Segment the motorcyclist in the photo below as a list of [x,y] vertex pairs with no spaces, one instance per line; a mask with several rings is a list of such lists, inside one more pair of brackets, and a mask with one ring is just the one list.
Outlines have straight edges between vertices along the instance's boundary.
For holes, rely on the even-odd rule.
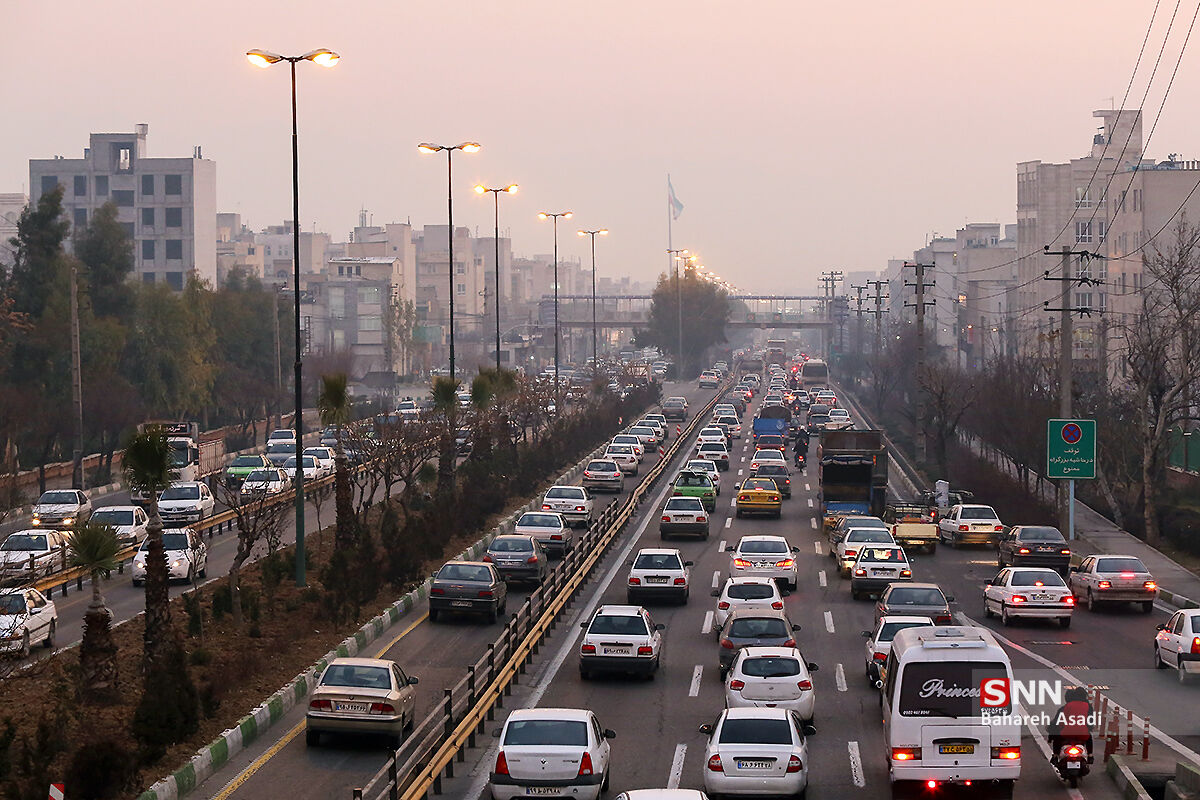
[[1049,726],[1049,741],[1052,759],[1056,761],[1059,753],[1064,746],[1071,744],[1080,744],[1086,747],[1089,763],[1093,762],[1093,739],[1090,727],[1092,708],[1088,699],[1087,690],[1082,687],[1075,686],[1067,688],[1064,705],[1056,711]]
[[809,437],[804,429],[800,429],[797,433],[794,446],[795,459],[798,466],[802,464],[802,461],[806,459],[809,446]]

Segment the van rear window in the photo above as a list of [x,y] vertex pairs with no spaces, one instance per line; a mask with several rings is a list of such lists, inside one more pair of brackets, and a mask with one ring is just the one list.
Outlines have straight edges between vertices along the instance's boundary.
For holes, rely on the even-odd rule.
[[[980,683],[986,679],[1009,676],[1005,666],[1002,662],[969,661],[945,661],[923,662],[912,661],[903,666],[898,707],[900,715],[908,717],[952,718],[981,717],[980,694]],[[990,708],[989,714],[1007,713],[1008,709]]]

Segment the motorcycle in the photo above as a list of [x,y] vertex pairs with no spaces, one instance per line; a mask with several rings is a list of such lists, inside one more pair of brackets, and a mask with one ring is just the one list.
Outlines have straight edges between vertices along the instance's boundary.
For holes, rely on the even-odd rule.
[[1061,779],[1065,781],[1070,788],[1077,788],[1079,780],[1089,772],[1089,759],[1085,745],[1073,743],[1065,743],[1059,749],[1056,758],[1052,759],[1052,764]]
[[801,452],[795,452],[795,463],[796,467],[800,469],[804,469],[806,465],[806,455]]

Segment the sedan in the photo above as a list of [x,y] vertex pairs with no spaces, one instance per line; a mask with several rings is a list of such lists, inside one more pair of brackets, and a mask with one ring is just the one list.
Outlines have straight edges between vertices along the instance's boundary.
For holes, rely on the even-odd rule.
[[762,434],[757,437],[754,443],[757,450],[776,450],[782,453],[786,448],[786,441],[783,435],[776,434]]
[[637,475],[639,470],[639,458],[632,445],[616,443],[610,443],[603,454],[603,458],[616,462],[624,474]]
[[1065,574],[1070,566],[1071,549],[1063,536],[1055,527],[1043,526],[1014,526],[1007,531],[1000,540],[997,549],[997,567],[1002,568],[1006,566],[1028,566],[1047,567]]
[[268,443],[265,454],[266,458],[271,465],[276,467],[280,467],[286,462],[289,457],[293,457],[296,452],[296,444],[294,439],[290,441],[273,441]]
[[731,577],[726,579],[723,587],[719,590],[714,588],[711,594],[718,599],[714,615],[715,633],[719,634],[722,627],[730,614],[740,609],[764,611],[769,609],[780,611],[784,609],[783,595],[774,581],[760,578]]
[[868,544],[860,547],[851,575],[851,595],[854,600],[880,592],[895,582],[905,582],[913,580],[911,567],[902,548],[893,544]]
[[726,471],[730,468],[729,452],[724,443],[711,442],[700,445],[696,451],[696,458],[713,461],[719,470]]
[[850,578],[858,557],[860,548],[864,545],[873,544],[884,544],[891,545],[896,543],[888,531],[874,528],[852,528],[847,531],[845,536],[837,545],[833,555],[838,563],[839,573],[843,578]]
[[57,569],[64,568],[67,562],[67,533],[50,529],[30,529],[11,533],[0,546],[0,577],[10,578],[16,577],[28,580],[47,574]]
[[493,565],[505,581],[530,581],[536,584],[542,583],[549,571],[549,558],[540,543],[531,536],[511,534],[497,536],[492,540],[482,560]]
[[873,631],[862,631],[861,635],[866,639],[865,651],[865,671],[867,682],[873,686],[880,676],[880,670],[887,661],[893,639],[898,631],[912,627],[934,626],[933,619],[929,617],[909,615],[888,615],[880,618]]
[[92,504],[85,493],[76,489],[48,490],[42,494],[32,509],[31,526],[68,529],[73,527],[77,521],[87,521],[92,511]]
[[657,447],[660,440],[660,431],[648,425],[635,425],[629,429],[628,435],[636,436],[642,443],[644,448],[648,452]]
[[610,459],[598,459],[590,461],[586,466],[582,478],[582,485],[588,490],[604,490],[619,493],[624,490],[624,472],[618,463]]
[[730,613],[718,633],[718,665],[721,678],[724,679],[738,650],[744,647],[760,646],[769,647],[796,647],[795,634],[801,626],[792,624],[782,610],[770,610],[760,611],[741,609]]
[[987,618],[999,614],[1004,625],[1011,625],[1013,620],[1019,618],[1056,619],[1062,628],[1069,628],[1076,600],[1057,571],[1044,568],[1011,567],[1002,569],[984,588],[984,613]]
[[717,496],[721,495],[721,481],[720,472],[715,463],[706,459],[691,459],[686,462],[684,466],[685,470],[701,471],[708,475],[713,484]]
[[999,540],[1004,527],[993,508],[985,505],[956,505],[950,509],[949,513],[938,521],[939,534],[941,539],[952,546],[973,543],[992,544]]
[[311,456],[317,458],[320,466],[320,477],[322,477],[334,474],[336,467],[336,452],[334,448],[329,446],[306,447],[301,455],[306,456]]
[[737,490],[735,515],[739,518],[750,514],[766,514],[777,518],[781,517],[782,501],[782,496],[774,480],[764,477],[753,477],[745,479]]
[[777,707],[796,712],[804,722],[811,723],[814,715],[815,693],[810,673],[818,669],[817,664],[806,662],[801,652],[793,647],[752,647],[739,649],[726,675],[725,708],[748,708]]
[[790,478],[790,471],[787,466],[773,463],[767,463],[759,466],[752,471],[751,477],[760,478],[768,478],[774,481],[784,499],[790,499],[792,495],[792,490]]
[[665,540],[674,535],[694,535],[704,539],[708,538],[710,527],[708,514],[699,498],[682,496],[668,498],[661,513],[659,526],[660,538]]
[[790,546],[782,536],[756,535],[758,536],[743,536],[736,547],[730,546],[725,549],[733,554],[731,561],[731,575],[768,578],[786,584],[787,588],[794,590],[797,585],[797,569],[794,555],[799,552],[799,548]]
[[559,513],[569,524],[573,523],[583,528],[589,527],[593,519],[593,499],[587,489],[581,486],[565,485],[555,485],[548,489],[542,500],[542,511]]
[[493,800],[510,800],[540,794],[584,800],[597,800],[609,786],[610,756],[609,740],[617,735],[611,730],[602,728],[595,714],[585,709],[547,708],[516,709],[509,714],[499,735],[499,748],[489,776],[489,790]]
[[54,649],[58,616],[54,602],[35,588],[14,588],[0,589],[0,653],[14,653],[23,659],[29,655],[32,644],[39,643],[48,649]]
[[319,746],[322,733],[383,734],[392,749],[398,748],[405,732],[411,731],[414,720],[417,677],[407,675],[394,661],[364,658],[335,658],[326,667],[311,695],[306,716],[306,746]]
[[141,507],[129,505],[130,506],[104,506],[96,510],[89,520],[97,525],[105,525],[113,529],[119,543],[123,546],[137,545],[144,539],[147,533],[148,519],[147,513]]
[[1155,668],[1175,668],[1178,672],[1180,683],[1186,683],[1190,665],[1192,672],[1200,671],[1200,610],[1187,609],[1178,611],[1165,623],[1156,626],[1157,632],[1154,643],[1155,661]]
[[723,711],[714,723],[700,726],[700,731],[709,737],[704,756],[704,783],[706,791],[713,795],[756,794],[799,796],[807,789],[808,756],[806,736],[815,734],[815,727],[803,724],[796,712],[780,708],[731,708]]
[[673,496],[682,496],[700,499],[705,509],[710,512],[715,511],[716,497],[716,489],[707,473],[702,471],[694,471],[685,469],[678,474],[673,484],[672,491]]
[[482,614],[489,623],[495,623],[500,616],[505,615],[507,591],[506,585],[493,564],[483,562],[451,561],[434,573],[430,590],[428,615],[430,623],[436,623],[444,612],[461,612]]
[[665,626],[653,622],[648,611],[644,607],[629,605],[605,605],[597,609],[591,620],[580,625],[585,631],[580,647],[580,677],[587,681],[595,671],[619,672],[640,675],[652,680],[659,667],[663,640],[661,632]]
[[517,534],[528,535],[537,540],[548,553],[562,555],[573,546],[573,535],[565,520],[561,514],[544,512],[524,512],[515,524],[513,532]]
[[787,463],[786,458],[782,451],[774,449],[758,449],[753,455],[750,464],[751,471],[763,465],[772,464],[786,467]]
[[686,420],[688,412],[688,404],[686,398],[679,396],[674,396],[666,399],[662,404],[663,414],[667,419],[671,420],[682,421]]
[[683,559],[681,552],[677,549],[655,548],[644,548],[639,551],[630,563],[630,572],[627,578],[627,600],[631,605],[638,598],[669,598],[686,605],[689,597],[689,580],[692,561]]
[[954,601],[954,596],[944,594],[938,585],[931,583],[897,583],[888,586],[878,600],[875,607],[875,620],[877,624],[883,616],[900,614],[931,617],[936,625],[948,625],[953,623],[948,604]]
[[159,513],[164,525],[177,525],[198,522],[214,513],[215,500],[210,489],[205,483],[198,481],[175,482],[162,492],[159,497]]
[[1139,602],[1143,613],[1152,613],[1154,602],[1157,596],[1157,584],[1153,577],[1140,559],[1131,556],[1111,555],[1094,555],[1086,557],[1078,568],[1071,567],[1068,578],[1068,584],[1077,602],[1081,599],[1085,600],[1089,611],[1096,611],[1102,602]]
[[251,472],[257,469],[267,468],[271,466],[264,455],[260,454],[238,455],[226,469],[224,475],[226,485],[232,488],[237,488]]
[[889,526],[882,520],[877,517],[853,514],[840,516],[834,515],[826,515],[823,525],[826,531],[830,547],[830,555],[836,555],[836,546],[845,536],[848,531],[853,528],[876,528],[889,532]]
[[639,463],[643,460],[647,449],[643,440],[636,436],[628,434],[620,434],[612,438],[610,445],[627,445],[631,447]]
[[714,425],[702,429],[698,435],[696,445],[697,450],[702,445],[708,443],[719,443],[727,446],[728,438],[724,429]]
[[[192,583],[198,578],[205,578],[207,574],[207,545],[203,538],[190,528],[166,528],[162,534],[162,543],[167,562],[168,574],[168,581],[174,580]],[[146,580],[146,570],[149,551],[149,539],[146,539],[135,554],[132,563],[131,578],[134,586],[140,586]]]
[[267,497],[283,493],[291,487],[291,478],[279,468],[265,468],[255,470],[248,474],[242,484],[240,492],[243,501],[254,498]]

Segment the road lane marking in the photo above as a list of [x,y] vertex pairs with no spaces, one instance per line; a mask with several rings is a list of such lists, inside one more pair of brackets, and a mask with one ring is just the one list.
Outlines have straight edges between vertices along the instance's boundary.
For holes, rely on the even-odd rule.
[[715,589],[719,587],[720,583],[720,570],[714,571],[713,575],[712,584],[712,588]]
[[733,508],[736,506],[736,497],[731,497],[730,502],[730,507]]
[[818,556],[822,554],[822,547],[820,541],[814,541],[813,543],[815,552]]
[[667,784],[667,789],[677,789],[681,780],[683,770],[683,766],[687,748],[685,744],[679,743],[676,747]]
[[744,475],[744,469],[739,467],[738,474],[740,476]]
[[845,675],[844,668],[842,663],[837,663],[835,669],[835,681],[836,687],[839,692],[844,692],[848,691],[848,687]]
[[809,509],[814,507],[814,502],[813,498],[808,498],[808,505]]
[[811,517],[813,518],[810,518],[810,523],[812,528],[815,529],[817,528],[817,522],[815,517]]
[[848,741],[847,745],[852,779],[855,786],[859,788],[865,787],[865,780],[858,741]]
[[724,552],[727,545],[726,540],[720,540],[718,547],[718,552]]
[[[819,586],[823,588],[827,587],[827,578],[825,570],[820,570],[818,574],[818,578]],[[819,542],[818,544],[818,552],[819,550]]]
[[[723,526],[727,529],[731,527],[732,519],[734,518],[731,518],[727,517]],[[722,545],[722,550],[724,549]]]
[[805,483],[805,490],[807,491],[811,491],[811,487],[810,483]]
[[695,666],[689,690],[689,697],[697,697],[700,690],[703,669],[702,665]]
[[714,620],[714,612],[710,610],[706,612],[702,625],[701,631],[702,635],[707,635],[711,633]]
[[835,630],[833,618],[831,611],[825,611],[824,614],[825,625],[828,632],[831,634],[835,633]]

